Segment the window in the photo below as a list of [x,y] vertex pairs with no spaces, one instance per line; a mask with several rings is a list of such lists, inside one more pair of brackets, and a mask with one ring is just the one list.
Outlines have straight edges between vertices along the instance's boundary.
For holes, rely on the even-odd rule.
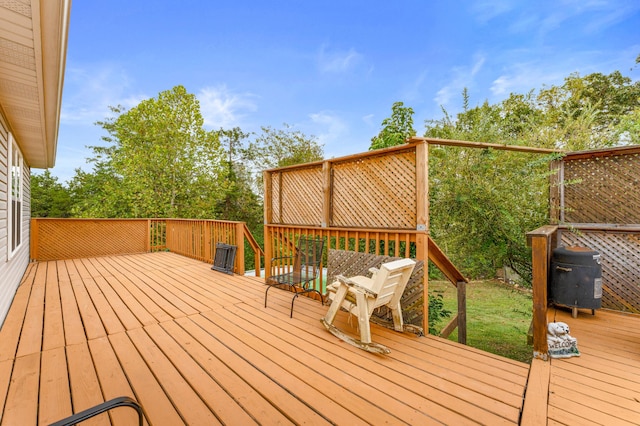
[[23,157],[11,133],[9,135],[9,151],[8,166],[9,174],[8,178],[9,184],[8,229],[8,249],[9,259],[13,255],[20,246],[22,242],[22,217],[23,195]]

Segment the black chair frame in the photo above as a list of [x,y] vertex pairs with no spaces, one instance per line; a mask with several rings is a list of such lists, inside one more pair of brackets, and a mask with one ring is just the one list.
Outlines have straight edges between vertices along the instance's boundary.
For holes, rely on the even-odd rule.
[[267,306],[267,299],[269,290],[273,287],[279,287],[283,286],[291,289],[295,293],[292,299],[290,311],[290,318],[292,318],[294,305],[296,299],[299,295],[312,292],[318,294],[322,305],[324,305],[324,298],[321,292],[313,287],[314,282],[320,274],[320,269],[324,244],[324,240],[319,238],[300,237],[298,243],[294,256],[285,256],[277,257],[272,259],[272,268],[275,267],[278,272],[283,272],[271,276],[266,279],[267,288],[265,292],[265,309]]
[[129,397],[124,396],[112,399],[80,412],[51,424],[49,426],[72,426],[115,408],[120,407],[130,407],[136,410],[138,414],[138,422],[139,426],[143,426],[144,420],[144,410],[136,401]]

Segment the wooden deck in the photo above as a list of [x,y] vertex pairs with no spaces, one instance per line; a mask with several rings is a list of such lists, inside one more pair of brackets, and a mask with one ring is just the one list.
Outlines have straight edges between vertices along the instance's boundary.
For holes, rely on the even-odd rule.
[[[341,342],[325,330],[319,320],[327,308],[308,298],[297,299],[293,320],[289,318],[290,293],[273,290],[269,296],[269,308],[263,308],[264,283],[258,278],[227,275],[210,270],[210,265],[169,253],[144,254],[31,263],[0,333],[0,404],[2,425],[44,425],[117,396],[131,396],[141,403],[151,425],[272,424],[518,424],[529,366],[438,338],[407,335],[372,326],[373,339],[392,348],[389,356],[369,354]],[[136,419],[134,410],[121,408],[82,424],[132,424]],[[339,314],[339,326],[349,328],[347,313]]]
[[549,362],[533,361],[528,387],[522,424],[577,425],[593,424],[606,425],[640,425],[640,315],[626,314],[598,309],[594,317],[589,310],[580,310],[577,319],[572,318],[569,310],[551,308],[548,312],[548,321],[562,321],[569,325],[571,335],[577,339],[580,356],[567,359],[553,359]]

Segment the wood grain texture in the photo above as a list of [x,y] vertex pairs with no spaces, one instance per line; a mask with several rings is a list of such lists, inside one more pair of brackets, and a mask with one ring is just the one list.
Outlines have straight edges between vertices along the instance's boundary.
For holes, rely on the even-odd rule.
[[[33,279],[21,292],[0,334],[7,337],[6,360],[0,362],[0,401],[5,406],[0,424],[33,425],[50,421],[118,396],[131,396],[143,405],[150,424],[380,424],[517,424],[529,366],[435,337],[400,333],[372,324],[372,339],[392,349],[388,356],[373,355],[345,344],[326,331],[319,321],[328,308],[306,297],[297,301],[295,318],[289,319],[290,296],[284,292],[273,292],[268,309],[263,308],[264,283],[258,278],[215,273],[208,264],[171,253],[163,252],[34,264]],[[39,334],[44,341],[57,342],[64,335],[64,346],[14,356],[24,329],[26,341]],[[136,420],[132,410],[117,409],[93,422],[126,424]],[[335,322],[348,333],[358,334],[345,312],[339,312]],[[63,333],[46,324],[50,316],[55,321],[61,311]],[[58,282],[36,269],[57,271]],[[52,300],[51,315],[42,306]],[[34,313],[40,320],[28,317]]]

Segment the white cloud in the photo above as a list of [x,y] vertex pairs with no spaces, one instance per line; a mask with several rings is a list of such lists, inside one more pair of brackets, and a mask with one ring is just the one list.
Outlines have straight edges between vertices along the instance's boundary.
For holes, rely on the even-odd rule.
[[312,124],[315,129],[314,133],[317,137],[319,142],[326,147],[335,144],[344,143],[349,129],[343,119],[334,113],[329,111],[321,111],[321,112],[309,114]]
[[369,126],[373,126],[376,124],[373,122],[374,116],[374,114],[369,114],[362,117],[363,122],[367,124]]
[[[502,58],[498,59],[507,64],[500,73],[491,83],[490,89],[495,101],[503,99],[511,93],[525,93],[533,89],[538,90],[546,86],[562,84],[565,78],[574,73],[584,76],[594,72],[601,72],[607,74],[616,70],[625,71],[631,67],[640,48],[638,44],[631,46],[612,55],[611,52],[593,50],[580,52],[557,51],[553,53],[539,53],[518,51],[514,52],[507,52]],[[523,57],[536,57],[540,60],[520,61],[516,60]]]
[[599,33],[635,14],[640,8],[640,2],[621,0],[553,0],[555,1],[529,3],[529,8],[524,9],[519,16],[510,16],[509,32],[522,33],[534,32],[539,37],[544,37],[567,24],[570,20],[580,20],[580,30],[587,34]]
[[197,96],[200,104],[205,126],[217,129],[220,128],[228,129],[241,126],[242,121],[248,112],[253,112],[257,110],[257,106],[256,102],[257,96],[250,93],[235,93],[230,90],[224,85],[214,87],[208,87],[201,89]]
[[450,82],[439,90],[438,91],[434,100],[439,106],[445,106],[449,104],[454,96],[459,96],[462,92],[464,88],[473,85],[475,77],[482,68],[485,62],[485,56],[477,53],[474,57],[473,63],[469,66],[454,67],[451,72],[453,76]]
[[476,19],[483,24],[498,16],[506,13],[512,10],[513,8],[512,2],[508,0],[485,0],[474,3],[472,10]]
[[321,46],[318,56],[318,65],[321,72],[326,73],[341,73],[349,71],[358,65],[363,59],[363,55],[362,55],[352,48],[347,51],[330,51],[327,44]]
[[112,115],[108,107],[121,105],[127,108],[135,106],[148,96],[141,94],[131,95],[130,78],[124,69],[114,64],[107,64],[103,63],[80,66],[74,66],[67,68],[65,75],[65,85],[61,116],[61,122],[69,124],[92,124],[97,121]]
[[507,66],[500,75],[491,82],[490,90],[495,99],[504,99],[511,93],[525,93],[533,89],[539,89],[544,85],[554,84],[560,81],[572,72],[560,71],[552,63],[539,61],[539,62],[530,61],[528,62],[516,62]]

